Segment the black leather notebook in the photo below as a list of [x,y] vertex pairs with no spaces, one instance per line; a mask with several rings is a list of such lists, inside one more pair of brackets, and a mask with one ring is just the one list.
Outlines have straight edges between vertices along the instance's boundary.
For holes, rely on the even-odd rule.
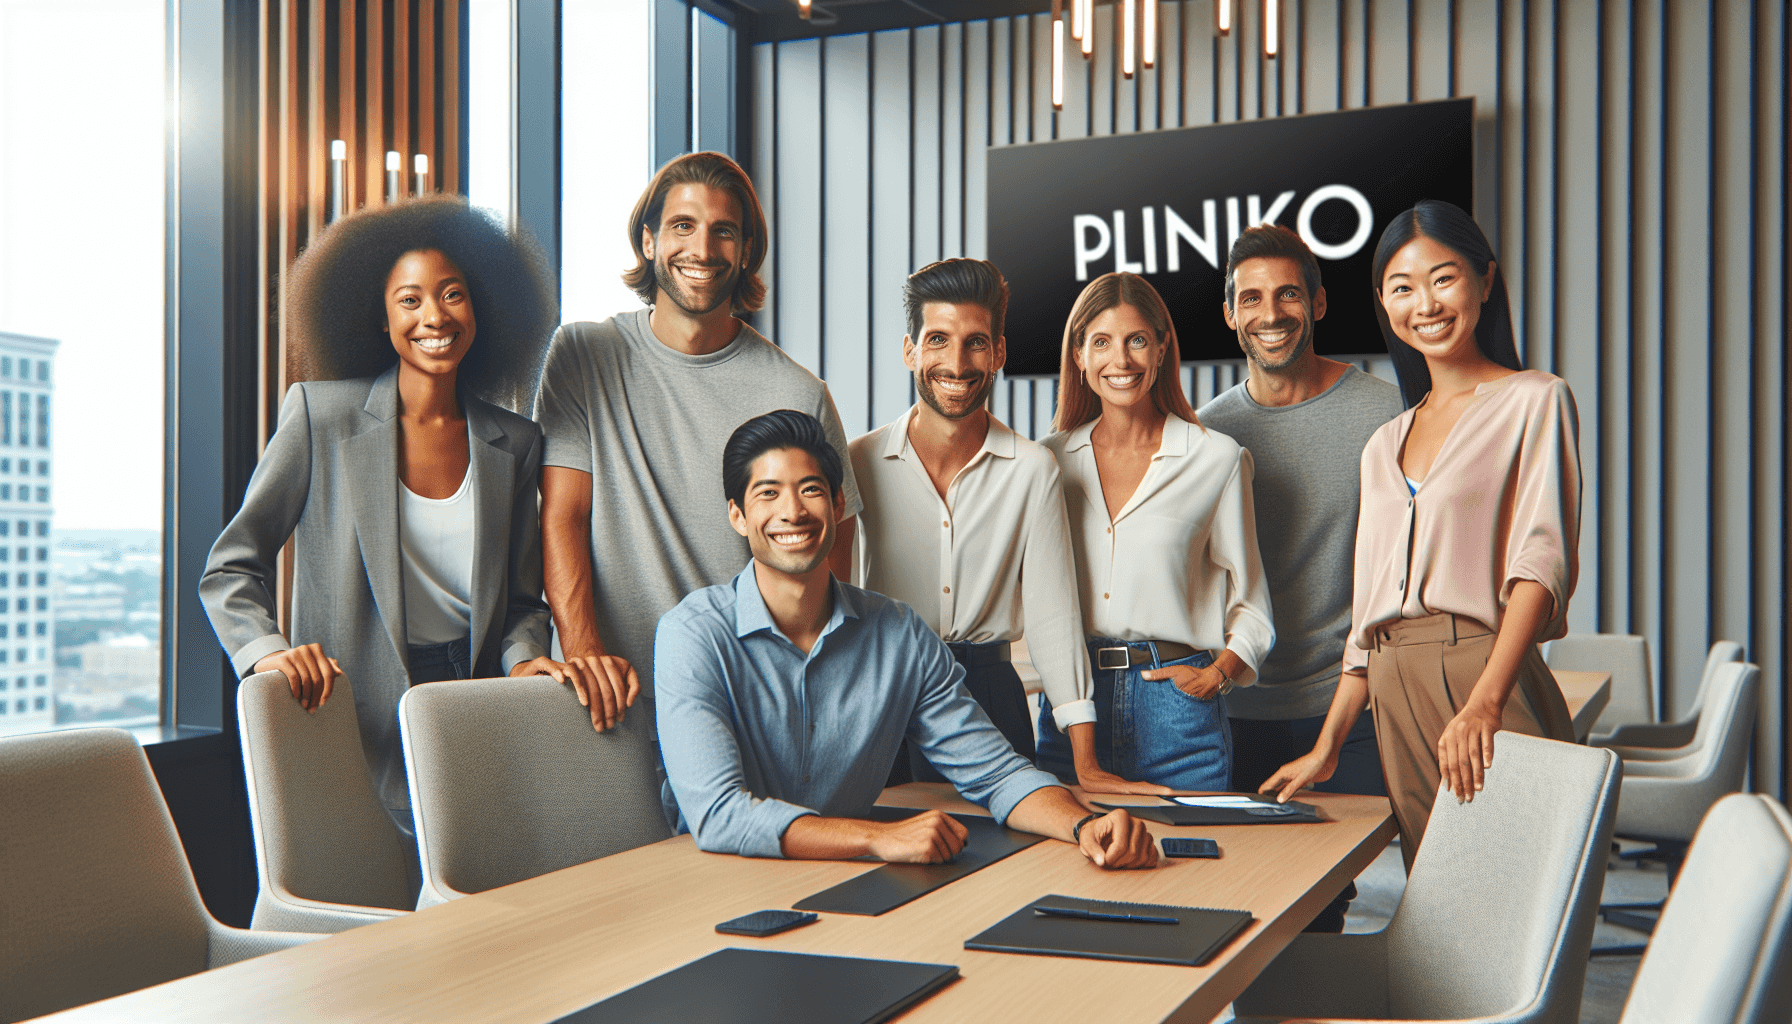
[[[1254,920],[1246,911],[1116,902],[1049,895],[1032,902],[964,943],[965,948],[986,951],[1145,962],[1172,965],[1199,966],[1208,962]],[[1176,924],[1090,919],[1039,915],[1035,907],[1062,907],[1090,912],[1174,917]]]
[[[938,864],[888,864],[795,902],[793,909],[875,917],[1043,840],[1041,836],[1009,830],[986,816],[952,815],[968,829],[967,841],[954,861]],[[868,819],[894,822],[922,812],[918,809],[874,807]]]
[[1271,797],[1246,805],[1220,807],[1190,806],[1169,802],[1157,805],[1129,805],[1094,802],[1094,806],[1108,810],[1124,809],[1137,818],[1175,826],[1205,826],[1246,824],[1317,823],[1325,820],[1313,805],[1292,801],[1277,805]]
[[683,965],[558,1020],[556,1024],[786,1024],[872,1024],[888,1020],[959,976],[957,966],[733,948],[727,948]]

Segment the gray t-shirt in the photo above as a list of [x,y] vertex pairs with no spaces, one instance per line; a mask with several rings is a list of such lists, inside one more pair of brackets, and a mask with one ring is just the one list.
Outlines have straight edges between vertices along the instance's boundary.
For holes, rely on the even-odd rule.
[[807,412],[821,421],[842,461],[847,516],[856,516],[861,508],[841,421],[825,385],[748,325],[723,349],[701,357],[682,354],[653,337],[646,308],[599,322],[570,323],[559,328],[547,357],[535,416],[543,430],[543,463],[593,474],[591,537],[597,626],[607,652],[628,659],[640,675],[645,696],[651,697],[654,641],[658,620],[694,590],[730,582],[751,557],[747,542],[730,527],[722,479],[722,452],[728,438],[743,422],[766,412],[786,408]]
[[1229,716],[1242,719],[1284,720],[1325,715],[1335,692],[1351,618],[1354,549],[1359,505],[1361,452],[1376,429],[1404,411],[1398,387],[1350,366],[1337,383],[1316,397],[1291,406],[1265,407],[1254,401],[1243,382],[1215,397],[1196,413],[1204,425],[1229,435],[1250,451],[1255,463],[1253,490],[1259,547],[1273,606],[1276,643],[1253,686],[1236,689],[1227,697]]

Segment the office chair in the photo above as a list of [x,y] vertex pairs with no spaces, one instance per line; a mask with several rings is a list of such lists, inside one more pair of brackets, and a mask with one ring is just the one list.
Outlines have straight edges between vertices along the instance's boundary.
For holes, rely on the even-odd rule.
[[[1625,777],[1618,807],[1615,833],[1621,837],[1653,842],[1657,848],[1656,857],[1667,862],[1670,891],[1674,885],[1689,844],[1707,811],[1721,798],[1742,788],[1758,703],[1759,667],[1748,663],[1722,663],[1705,691],[1694,740],[1682,749],[1685,755],[1669,760],[1624,761]],[[1603,904],[1599,910],[1607,921],[1648,933],[1656,922],[1636,911],[1659,910],[1662,902]],[[1598,948],[1595,955],[1623,955],[1642,951],[1640,944]]]
[[637,703],[619,726],[598,734],[571,687],[544,677],[445,681],[411,688],[400,701],[399,714],[423,872],[419,908],[536,876],[667,838],[670,834],[661,805],[651,711],[646,702]]
[[1463,804],[1442,788],[1398,909],[1385,930],[1371,934],[1301,934],[1234,1003],[1241,1020],[1358,1018],[1492,1022],[1504,1024],[1573,1024],[1577,1022],[1597,900],[1602,887],[1618,795],[1620,763],[1612,752],[1501,731],[1484,790]]
[[229,928],[214,920],[203,905],[173,823],[143,751],[128,733],[114,729],[89,729],[0,739],[0,922],[0,1021],[15,1021],[114,996],[296,945],[323,936]]
[[1624,724],[1652,724],[1657,721],[1655,691],[1649,665],[1647,639],[1641,636],[1614,634],[1570,633],[1550,643],[1545,654],[1546,664],[1554,670],[1610,672],[1610,699],[1593,726],[1596,735]]
[[415,906],[420,879],[413,843],[399,832],[371,786],[360,740],[352,683],[345,675],[336,679],[331,699],[310,714],[292,697],[285,675],[276,671],[249,676],[238,688],[239,728],[260,883],[252,924],[254,929],[337,932],[402,915]]
[[1626,749],[1619,752],[1627,760],[1661,759],[1681,756],[1679,749],[1695,741],[1699,719],[1712,679],[1723,665],[1743,661],[1743,647],[1733,641],[1717,641],[1710,647],[1690,713],[1686,718],[1671,722],[1621,724],[1609,733],[1592,737],[1589,741],[1594,745]]
[[1792,1019],[1792,815],[1768,796],[1732,794],[1718,801],[1706,815],[1649,947],[1637,971],[1619,1024],[1680,1024],[1693,1021],[1728,1024],[1781,1024]]

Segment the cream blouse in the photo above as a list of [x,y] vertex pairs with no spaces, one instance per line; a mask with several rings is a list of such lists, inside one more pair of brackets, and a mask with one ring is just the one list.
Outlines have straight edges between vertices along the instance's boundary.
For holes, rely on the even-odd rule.
[[1251,489],[1253,466],[1250,454],[1229,437],[1170,415],[1164,425],[1160,446],[1138,487],[1117,516],[1110,520],[1090,439],[1098,419],[1073,430],[1052,435],[1041,442],[1057,457],[1062,473],[1084,628],[1091,636],[1172,641],[1215,652],[1229,648],[1248,668],[1238,685],[1250,685],[1275,640],[1271,599],[1259,554]]
[[1416,495],[1409,490],[1399,459],[1415,415],[1412,409],[1381,427],[1366,445],[1361,457],[1361,508],[1356,542],[1351,643],[1346,645],[1344,671],[1364,670],[1375,627],[1388,621],[1445,612],[1471,617],[1497,630],[1516,582],[1530,579],[1548,588],[1554,606],[1535,641],[1555,640],[1567,631],[1566,613],[1577,579],[1581,489],[1577,409],[1566,382],[1543,371],[1527,370],[1476,387],[1476,397],[1449,433]]

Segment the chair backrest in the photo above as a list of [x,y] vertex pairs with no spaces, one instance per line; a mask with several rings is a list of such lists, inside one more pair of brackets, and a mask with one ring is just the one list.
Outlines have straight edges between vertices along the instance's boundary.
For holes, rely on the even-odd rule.
[[598,734],[571,688],[544,677],[447,681],[413,687],[400,702],[400,720],[424,877],[419,906],[485,890],[657,841],[670,835],[660,801],[651,707],[638,702],[619,726]]
[[1720,640],[1711,644],[1693,699],[1691,709],[1686,718],[1680,721],[1696,722],[1702,713],[1714,678],[1723,665],[1743,661],[1744,653],[1742,645],[1736,642]]
[[310,714],[293,698],[283,673],[268,672],[246,678],[238,689],[239,726],[262,893],[257,908],[257,927],[297,927],[298,922],[265,921],[271,894],[282,893],[338,904],[408,910],[416,905],[409,842],[401,836],[373,789],[362,748],[352,685],[346,677],[336,679],[331,699]]
[[1621,770],[1615,752],[1500,731],[1484,790],[1463,804],[1441,788],[1398,910],[1387,928],[1390,1017],[1401,1019],[1459,1019],[1526,1012],[1525,1021],[1573,1023],[1577,1018],[1596,909],[1604,877]]
[[1620,724],[1651,723],[1657,721],[1655,691],[1650,670],[1647,640],[1641,635],[1571,633],[1550,643],[1545,661],[1552,670],[1609,672],[1611,676],[1609,702],[1594,724],[1593,731],[1607,731]]
[[12,1022],[190,975],[208,967],[208,919],[175,829],[142,749],[129,734],[117,729],[90,729],[0,739],[0,1020]]
[[1745,775],[1749,745],[1754,736],[1753,727],[1758,708],[1758,665],[1740,662],[1722,662],[1717,664],[1708,683],[1703,688],[1703,700],[1694,738],[1675,773],[1687,777],[1711,776],[1723,781],[1724,792],[1740,791]]
[[1792,1018],[1792,816],[1768,796],[1731,794],[1714,805],[1702,823],[1632,984],[1620,1024],[1679,1024],[1692,1021],[1728,1024],[1780,1024]]

